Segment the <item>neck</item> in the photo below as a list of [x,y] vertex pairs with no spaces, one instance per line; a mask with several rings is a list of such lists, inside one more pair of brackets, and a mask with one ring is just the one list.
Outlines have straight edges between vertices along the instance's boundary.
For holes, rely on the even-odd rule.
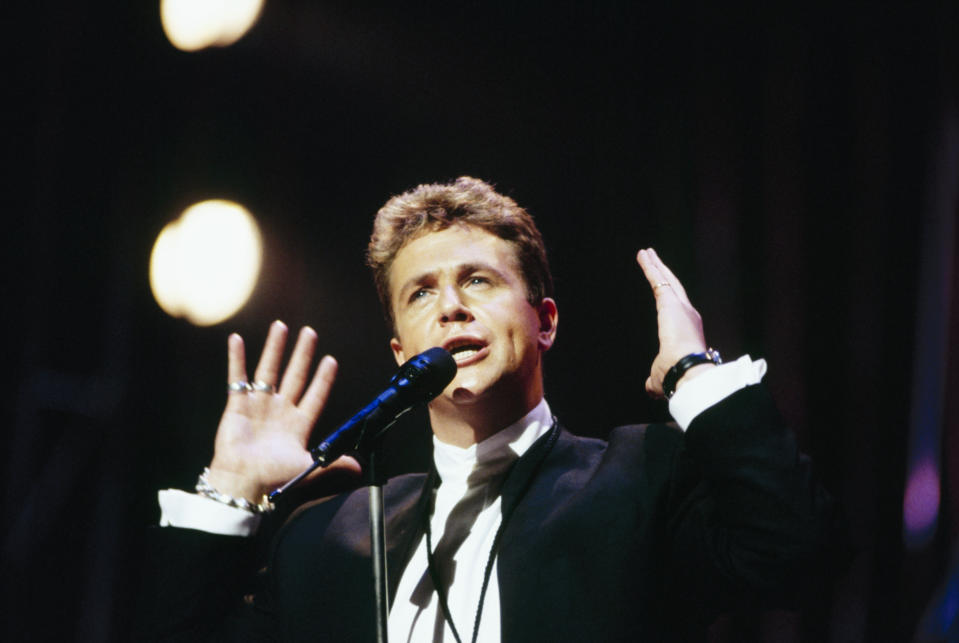
[[543,396],[541,384],[523,395],[512,394],[505,396],[488,395],[488,399],[471,401],[471,403],[459,403],[447,398],[437,398],[429,407],[430,419],[433,432],[438,439],[445,443],[464,448],[480,442],[514,423],[526,415],[539,403]]

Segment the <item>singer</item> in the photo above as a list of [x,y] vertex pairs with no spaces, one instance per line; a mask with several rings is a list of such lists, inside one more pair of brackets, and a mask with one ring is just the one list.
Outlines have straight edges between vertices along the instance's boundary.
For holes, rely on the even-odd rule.
[[[677,278],[651,248],[638,251],[637,261],[651,288],[657,309],[659,349],[647,374],[637,373],[636,385],[656,398],[666,398],[675,423],[618,427],[606,441],[575,437],[550,410],[544,390],[543,358],[556,339],[559,315],[542,238],[528,212],[481,180],[463,176],[450,184],[426,184],[390,199],[376,215],[367,258],[393,334],[389,346],[398,364],[435,346],[448,350],[457,364],[455,377],[428,406],[433,436],[433,466],[429,474],[399,476],[385,486],[387,548],[390,588],[389,639],[398,642],[696,641],[719,613],[745,605],[788,605],[801,578],[829,556],[836,512],[831,499],[816,483],[762,383],[766,362],[745,356],[723,363],[706,342],[700,318]],[[312,464],[306,441],[325,404],[337,367],[329,355],[311,369],[318,338],[309,327],[300,331],[287,367],[280,364],[288,328],[275,322],[250,380],[242,338],[233,334],[228,341],[229,395],[216,437],[213,459],[194,493],[161,491],[161,527],[153,530],[150,557],[156,568],[145,637],[152,640],[373,641],[374,633],[366,493],[345,493],[302,507],[280,530],[268,551],[256,537],[261,517],[271,507],[262,497]],[[317,474],[358,469],[357,461],[344,456]]]

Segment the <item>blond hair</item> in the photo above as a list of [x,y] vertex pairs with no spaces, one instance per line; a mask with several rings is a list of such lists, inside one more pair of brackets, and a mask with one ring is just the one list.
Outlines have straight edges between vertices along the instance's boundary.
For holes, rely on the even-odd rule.
[[389,322],[393,323],[389,284],[390,269],[398,251],[412,240],[427,233],[445,229],[455,224],[463,224],[477,227],[504,240],[513,246],[526,287],[528,301],[534,305],[553,294],[553,285],[542,237],[531,216],[510,197],[500,194],[488,183],[472,177],[463,176],[448,184],[422,184],[402,194],[392,197],[377,213],[367,251],[367,263],[372,270],[378,295]]

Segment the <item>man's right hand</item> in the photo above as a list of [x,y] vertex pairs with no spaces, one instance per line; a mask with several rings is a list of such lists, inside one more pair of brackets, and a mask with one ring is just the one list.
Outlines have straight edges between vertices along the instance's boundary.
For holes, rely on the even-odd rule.
[[[322,358],[312,379],[308,382],[317,340],[316,332],[307,326],[301,330],[286,370],[281,379],[281,363],[289,329],[277,320],[271,326],[252,381],[248,379],[243,338],[234,333],[228,339],[228,383],[246,382],[269,385],[274,390],[230,391],[217,432],[208,482],[221,493],[259,503],[262,497],[306,469],[313,461],[306,447],[308,438],[327,400],[336,375],[337,363],[330,355]],[[360,473],[359,464],[352,458],[342,457],[330,466],[314,472],[314,476],[335,469]]]

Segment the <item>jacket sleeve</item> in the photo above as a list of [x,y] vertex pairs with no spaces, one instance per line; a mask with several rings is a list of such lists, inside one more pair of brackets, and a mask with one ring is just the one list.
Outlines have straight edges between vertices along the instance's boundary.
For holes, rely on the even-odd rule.
[[189,529],[153,527],[149,530],[136,628],[136,640],[180,642],[209,641],[276,641],[275,618],[269,606],[269,598],[259,586],[256,560],[261,560],[259,539],[217,535]]
[[697,416],[688,428],[681,448],[675,452],[672,477],[668,486],[665,543],[668,561],[666,583],[674,595],[693,605],[708,606],[717,611],[748,605],[754,607],[767,605],[790,606],[801,582],[827,566],[834,555],[838,522],[835,503],[814,479],[810,461],[798,451],[794,435],[786,426],[763,385],[753,385],[739,391]]

